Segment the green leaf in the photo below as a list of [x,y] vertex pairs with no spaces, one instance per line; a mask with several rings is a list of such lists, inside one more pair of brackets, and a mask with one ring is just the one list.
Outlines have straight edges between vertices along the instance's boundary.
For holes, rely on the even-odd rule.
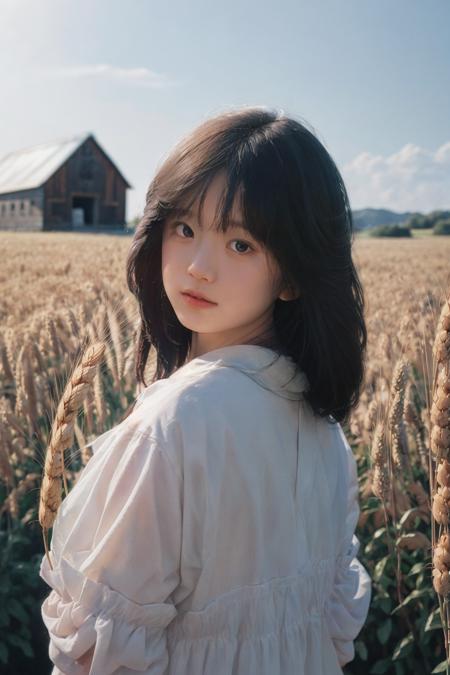
[[378,603],[382,610],[386,614],[391,614],[391,610],[392,604],[391,599],[388,597],[382,597],[378,599]]
[[417,574],[424,570],[426,566],[426,563],[420,562],[417,563],[416,562],[408,573],[408,575],[412,575]]
[[429,631],[442,628],[440,613],[440,608],[438,607],[429,615],[425,626],[424,631]]
[[28,626],[27,625],[24,625],[20,626],[20,633],[23,638],[31,642],[32,634]]
[[402,516],[397,526],[399,530],[402,526],[403,526],[405,522],[409,517],[412,513],[420,511],[419,507],[413,507],[409,509],[402,515]]
[[392,619],[388,617],[380,627],[376,631],[378,639],[381,644],[385,644],[388,640],[392,630]]
[[420,589],[431,586],[430,585],[430,576],[427,571],[427,574],[425,574],[425,571],[421,571],[417,577],[416,584],[416,589]]
[[11,645],[18,647],[27,657],[33,658],[34,653],[30,645],[22,638],[18,635],[14,634],[6,634],[6,638]]
[[383,674],[391,667],[392,661],[390,658],[386,658],[377,662],[370,671],[371,674],[376,675],[381,675]]
[[374,496],[370,496],[367,500],[366,505],[367,505],[367,509],[365,510],[374,511],[378,511],[380,507],[379,499],[378,498]]
[[368,514],[375,513],[379,511],[379,505],[375,506],[372,506],[368,505],[365,507],[363,506],[361,510],[362,513]]
[[0,642],[0,662],[7,664],[8,662],[8,649],[6,645],[4,643]]
[[387,573],[382,576],[379,582],[379,588],[383,588],[388,594],[390,596],[394,595],[394,590],[397,586],[395,578],[395,574],[393,569],[390,577]]
[[9,625],[10,621],[10,618],[4,607],[0,606],[0,628],[3,628]]
[[426,587],[425,589],[419,590],[415,589],[398,605],[392,610],[391,615],[397,612],[402,608],[407,606],[419,598],[426,596],[430,596],[432,590]]
[[414,641],[414,636],[410,633],[398,643],[394,651],[393,655],[392,660],[400,659],[407,655],[411,651]]
[[383,536],[386,532],[386,528],[382,527],[375,531],[375,532],[368,541],[365,545],[364,552],[368,555],[373,553],[374,549],[379,548],[380,543],[382,543],[384,549],[384,543],[380,541]]
[[449,665],[447,662],[447,660],[445,660],[440,663],[433,669],[432,674],[437,673],[447,672],[447,666]]
[[357,640],[356,642],[355,640],[355,651],[358,655],[363,661],[367,661],[368,656],[368,652],[365,644],[361,641]]
[[20,603],[14,598],[9,600],[8,607],[9,614],[17,619],[20,623],[28,623],[30,618]]
[[389,555],[388,555],[379,560],[374,569],[373,578],[377,582],[383,574],[387,563],[390,557]]

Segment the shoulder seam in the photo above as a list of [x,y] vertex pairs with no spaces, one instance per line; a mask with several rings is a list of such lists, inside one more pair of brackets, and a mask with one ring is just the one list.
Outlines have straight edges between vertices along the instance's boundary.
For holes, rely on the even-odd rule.
[[182,483],[182,477],[174,463],[170,457],[166,449],[166,445],[161,439],[156,437],[142,429],[137,429],[132,433],[137,433],[151,442],[153,442],[159,452],[165,457],[180,481]]

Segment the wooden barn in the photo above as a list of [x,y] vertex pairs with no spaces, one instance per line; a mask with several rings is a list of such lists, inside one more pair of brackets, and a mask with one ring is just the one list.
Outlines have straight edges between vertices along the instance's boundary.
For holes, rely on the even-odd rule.
[[85,135],[39,145],[12,153],[0,160],[0,229],[17,230],[73,230],[84,231],[108,229],[124,230],[126,226],[126,189],[132,187],[91,133]]

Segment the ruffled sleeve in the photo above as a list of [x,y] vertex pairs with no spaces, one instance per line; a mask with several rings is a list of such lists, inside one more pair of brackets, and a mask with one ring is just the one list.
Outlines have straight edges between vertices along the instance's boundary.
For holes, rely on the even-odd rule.
[[365,568],[356,557],[358,553],[360,545],[355,533],[360,512],[357,467],[353,453],[340,427],[339,432],[345,445],[348,471],[348,487],[347,512],[345,526],[345,533],[337,559],[333,590],[326,607],[326,619],[330,635],[335,647],[340,666],[344,666],[355,657],[354,641],[366,621],[371,598],[371,579]]
[[40,574],[52,589],[42,605],[42,616],[50,636],[49,656],[54,664],[53,674],[82,675],[122,675],[139,672],[157,675],[166,671],[168,660],[165,629],[178,613],[171,596],[179,583],[182,521],[182,480],[173,462],[155,440],[143,432],[120,425],[94,441],[94,453],[67,497],[62,502],[53,528],[51,547],[52,570],[45,555],[42,560]]

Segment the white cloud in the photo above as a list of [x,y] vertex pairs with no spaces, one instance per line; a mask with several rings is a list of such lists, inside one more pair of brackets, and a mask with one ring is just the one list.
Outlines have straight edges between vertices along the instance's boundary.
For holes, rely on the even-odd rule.
[[438,163],[446,164],[449,165],[450,163],[450,142],[447,142],[439,148],[435,156],[437,164]]
[[342,173],[349,195],[352,209],[369,208],[384,208],[399,212],[412,211],[429,212],[436,209],[450,209],[450,142],[446,142],[434,152],[429,151],[411,143],[407,144],[397,152],[387,156],[373,155],[368,152],[362,152],[351,161],[343,166]]
[[165,74],[157,73],[145,67],[126,68],[115,66],[108,64],[87,64],[89,65],[68,66],[49,68],[41,72],[45,76],[52,78],[63,78],[83,79],[94,78],[123,82],[134,85],[151,88],[163,88],[173,86],[179,83],[168,78]]

